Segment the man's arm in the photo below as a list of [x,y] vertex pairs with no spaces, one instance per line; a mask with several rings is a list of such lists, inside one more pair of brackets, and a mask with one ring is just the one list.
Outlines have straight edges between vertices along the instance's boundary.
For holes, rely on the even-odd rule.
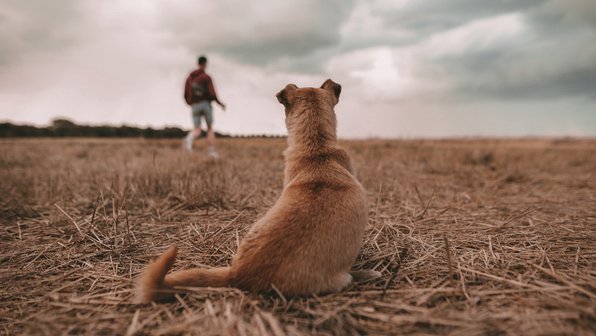
[[224,111],[226,107],[225,104],[220,101],[216,93],[212,78],[210,77],[209,76],[208,83],[208,89],[210,97],[212,97],[215,102],[219,104],[222,108]]

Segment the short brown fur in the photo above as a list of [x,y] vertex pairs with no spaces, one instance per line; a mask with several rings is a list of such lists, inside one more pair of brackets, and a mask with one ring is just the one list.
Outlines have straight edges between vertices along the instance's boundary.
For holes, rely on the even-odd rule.
[[281,196],[267,214],[253,225],[240,245],[230,267],[185,270],[166,275],[174,262],[177,251],[174,246],[146,268],[137,284],[137,302],[163,301],[171,298],[175,287],[183,286],[206,287],[231,286],[254,292],[267,292],[274,287],[286,296],[308,295],[341,291],[351,282],[353,276],[360,279],[380,276],[379,272],[367,271],[349,272],[360,248],[362,237],[367,220],[367,208],[365,191],[354,176],[349,157],[345,151],[338,146],[336,138],[336,120],[334,108],[338,101],[341,90],[340,85],[328,80],[319,88],[299,88],[291,83],[276,95],[285,108],[288,132],[288,147],[285,154],[284,189]]

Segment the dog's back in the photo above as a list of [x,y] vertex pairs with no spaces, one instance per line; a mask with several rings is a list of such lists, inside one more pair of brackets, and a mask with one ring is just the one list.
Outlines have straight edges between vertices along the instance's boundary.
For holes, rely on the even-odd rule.
[[292,92],[279,93],[287,97],[286,113],[289,135],[289,147],[286,153],[285,187],[281,197],[265,217],[254,225],[245,239],[232,265],[231,283],[241,288],[263,290],[270,289],[272,283],[278,290],[288,294],[308,294],[340,290],[350,281],[349,272],[359,250],[362,236],[367,220],[366,196],[362,187],[353,175],[349,157],[345,151],[337,146],[333,106],[338,101],[335,93],[325,88],[290,89]]

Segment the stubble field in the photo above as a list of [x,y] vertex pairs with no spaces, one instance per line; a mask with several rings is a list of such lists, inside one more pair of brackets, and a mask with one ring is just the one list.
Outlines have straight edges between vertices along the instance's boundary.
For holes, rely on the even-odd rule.
[[452,335],[595,335],[596,327],[596,140],[550,139],[510,140],[374,140],[341,142],[350,153],[359,178],[369,195],[369,223],[355,268],[377,269],[384,276],[374,282],[355,284],[340,294],[303,298],[255,295],[228,288],[195,288],[171,304],[136,305],[131,302],[133,282],[143,266],[173,243],[179,247],[179,258],[174,268],[207,267],[229,264],[239,242],[251,224],[268,210],[282,190],[284,139],[227,139],[218,141],[221,160],[208,160],[203,142],[193,154],[185,153],[177,140],[9,139],[0,140],[0,332],[9,335],[285,335],[439,334]]

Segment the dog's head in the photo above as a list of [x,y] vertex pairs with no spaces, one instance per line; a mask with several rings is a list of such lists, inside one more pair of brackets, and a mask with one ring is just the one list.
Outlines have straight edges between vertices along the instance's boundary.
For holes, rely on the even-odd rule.
[[299,88],[294,84],[289,84],[282,90],[277,93],[276,96],[278,100],[286,109],[286,113],[289,112],[299,96],[306,96],[309,92],[315,91],[331,104],[331,106],[335,106],[338,102],[341,91],[341,85],[332,81],[331,79],[327,79],[319,89],[311,88]]
[[327,79],[320,88],[299,88],[293,84],[289,84],[282,90],[276,94],[278,101],[285,107],[286,123],[288,130],[299,120],[304,120],[311,123],[317,120],[323,122],[328,121],[330,127],[335,128],[335,114],[333,107],[338,103],[341,90],[341,86],[330,79]]

